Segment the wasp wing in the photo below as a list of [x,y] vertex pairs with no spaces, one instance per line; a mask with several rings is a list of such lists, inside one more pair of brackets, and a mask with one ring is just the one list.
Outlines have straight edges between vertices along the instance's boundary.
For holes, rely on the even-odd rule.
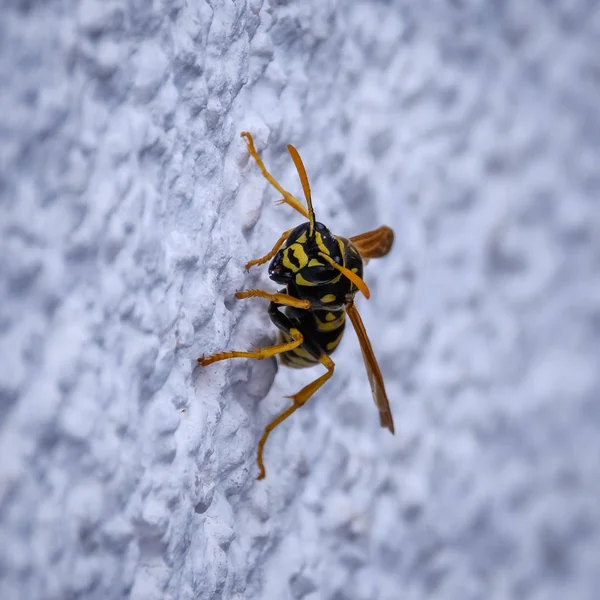
[[389,429],[394,435],[394,425],[389,403],[386,392],[383,379],[376,359],[362,320],[354,304],[349,304],[346,308],[349,317],[357,334],[359,341],[368,377],[374,400],[380,414],[380,420],[381,426]]
[[388,254],[393,244],[394,238],[394,232],[389,226],[382,226],[377,229],[349,238],[359,252],[363,259],[378,258],[382,257]]

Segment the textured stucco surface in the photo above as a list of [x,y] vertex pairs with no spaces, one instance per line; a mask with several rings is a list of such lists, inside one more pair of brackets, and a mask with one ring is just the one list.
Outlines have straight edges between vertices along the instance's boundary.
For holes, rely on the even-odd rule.
[[[600,14],[596,1],[417,2],[212,0],[19,2],[3,3],[0,32],[0,591],[1,599],[358,599],[597,599],[600,587]],[[392,255],[367,267],[372,299],[358,303],[382,366],[397,426],[396,437],[379,428],[356,340],[350,331],[336,355],[336,375],[316,398],[272,435],[266,449],[267,480],[256,483],[255,447],[263,426],[315,372],[276,371],[274,362],[233,361],[198,370],[193,360],[202,353],[268,343],[274,335],[261,300],[234,302],[235,289],[271,285],[264,270],[244,274],[243,263],[264,253],[282,230],[300,222],[261,178],[238,133],[251,130],[269,166],[294,193],[300,190],[285,144],[297,145],[309,171],[317,216],[343,236],[388,223],[398,234]]]

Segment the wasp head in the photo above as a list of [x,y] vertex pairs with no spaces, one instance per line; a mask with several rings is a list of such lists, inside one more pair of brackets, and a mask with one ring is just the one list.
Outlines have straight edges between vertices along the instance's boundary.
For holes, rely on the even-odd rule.
[[305,223],[292,230],[285,243],[272,260],[269,267],[269,277],[277,283],[286,285],[291,282],[300,278],[304,281],[304,285],[317,285],[330,282],[339,275],[338,271],[319,255],[325,254],[338,264],[343,265],[343,259],[339,243],[333,234],[320,222],[315,222],[312,236],[310,224]]

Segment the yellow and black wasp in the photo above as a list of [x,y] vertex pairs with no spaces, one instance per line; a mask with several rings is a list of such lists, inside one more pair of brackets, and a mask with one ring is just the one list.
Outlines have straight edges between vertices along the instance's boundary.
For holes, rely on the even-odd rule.
[[359,339],[373,396],[380,415],[381,425],[394,433],[394,425],[382,376],[361,318],[354,304],[354,296],[359,291],[369,298],[370,293],[362,277],[364,260],[384,256],[390,251],[395,235],[387,225],[348,239],[333,234],[321,223],[316,221],[312,205],[310,187],[303,163],[296,149],[288,144],[288,150],[296,166],[307,203],[308,209],[280,185],[267,170],[256,150],[250,132],[241,132],[250,153],[269,182],[283,196],[279,203],[286,203],[303,215],[309,221],[283,233],[270,252],[261,258],[249,262],[245,268],[263,264],[270,260],[269,275],[272,280],[284,287],[275,293],[255,289],[235,293],[238,299],[256,297],[270,300],[268,311],[271,319],[281,332],[276,345],[247,352],[229,351],[198,358],[199,365],[205,366],[218,361],[233,358],[264,359],[278,354],[281,363],[289,367],[302,368],[322,364],[328,371],[290,397],[293,404],[267,425],[258,444],[257,460],[259,471],[258,479],[263,479],[266,473],[263,461],[263,449],[270,432],[304,404],[334,373],[334,361],[329,357],[338,346],[344,332],[346,315],[350,318]]

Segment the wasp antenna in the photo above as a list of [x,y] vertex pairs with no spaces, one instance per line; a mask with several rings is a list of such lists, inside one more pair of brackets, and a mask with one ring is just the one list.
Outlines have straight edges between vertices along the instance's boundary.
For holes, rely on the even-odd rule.
[[368,300],[370,297],[370,291],[367,285],[361,277],[347,268],[337,263],[329,256],[325,254],[320,252],[319,255],[321,257],[329,263],[334,268],[339,271],[355,285]]
[[309,213],[309,222],[310,224],[309,237],[313,237],[315,226],[315,216],[312,204],[311,193],[310,187],[306,171],[301,158],[298,152],[294,146],[288,145],[287,147],[289,152],[296,167],[303,189],[304,194],[308,205]]

